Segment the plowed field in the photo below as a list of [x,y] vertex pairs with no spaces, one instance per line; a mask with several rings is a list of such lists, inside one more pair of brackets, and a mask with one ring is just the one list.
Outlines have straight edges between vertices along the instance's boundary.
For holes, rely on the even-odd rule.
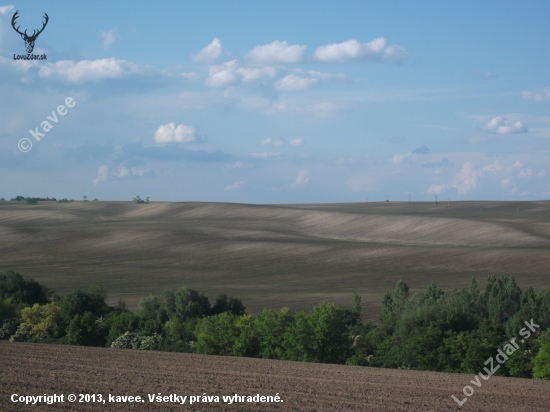
[[[451,374],[279,361],[239,358],[67,346],[0,342],[0,411],[33,411],[160,410],[164,411],[187,410],[216,411],[330,411],[506,411],[533,412],[550,410],[550,382],[510,378],[492,377],[485,381],[481,379],[481,388],[471,384],[472,375]],[[180,396],[220,396],[220,402],[189,404],[189,397],[184,405],[173,403],[149,403],[148,395],[165,395],[176,394]],[[12,394],[24,395],[65,394],[65,403],[29,405],[10,402]],[[246,395],[281,396],[283,403],[224,403],[222,396]],[[102,394],[107,403],[69,403],[66,398],[70,394]],[[122,403],[109,402],[109,394],[115,396],[141,396],[146,402]],[[475,392],[460,408],[451,397],[453,394],[460,400],[466,397],[461,393],[465,385],[473,386]]]
[[383,293],[394,288],[396,281],[402,278],[415,293],[434,281],[445,290],[467,287],[472,276],[476,276],[481,285],[489,274],[514,276],[521,288],[531,286],[538,290],[546,290],[550,285],[550,201],[534,202],[455,202],[439,204],[419,203],[358,203],[315,205],[254,205],[211,203],[165,203],[135,204],[128,202],[79,202],[60,204],[49,202],[32,205],[10,202],[0,204],[0,271],[15,270],[25,277],[31,277],[60,294],[97,284],[107,290],[110,304],[122,297],[133,309],[140,298],[160,293],[164,288],[185,286],[201,290],[213,300],[221,292],[241,298],[251,315],[267,307],[277,308],[308,309],[324,300],[349,305],[354,291],[362,296],[365,320],[377,320]]

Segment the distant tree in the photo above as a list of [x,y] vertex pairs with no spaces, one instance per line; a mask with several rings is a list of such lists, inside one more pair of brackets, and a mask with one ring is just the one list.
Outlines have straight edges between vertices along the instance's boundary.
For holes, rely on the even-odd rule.
[[88,198],[85,194],[83,197],[83,201],[86,202],[88,201]]
[[241,316],[245,314],[245,308],[242,303],[241,299],[229,297],[225,294],[221,294],[217,297],[216,301],[210,311],[210,315],[214,315],[219,314],[225,312],[231,313],[238,316]]
[[48,303],[52,293],[45,287],[36,282],[32,279],[24,279],[19,273],[12,271],[8,271],[0,274],[0,299],[9,299],[11,302],[16,304],[21,303],[26,305],[43,304]]
[[182,321],[185,321],[192,318],[201,318],[208,315],[210,311],[210,304],[208,299],[202,292],[200,293],[193,289],[183,287],[176,290],[170,289],[165,290],[163,298],[162,307],[166,312],[167,316],[171,319],[175,317]]
[[59,307],[63,316],[64,321],[67,326],[77,315],[82,316],[87,312],[88,312],[97,317],[102,317],[109,313],[112,309],[106,303],[106,294],[104,290],[98,287],[92,287],[85,291],[78,289],[67,294],[59,297],[55,301]]
[[61,319],[61,313],[58,306],[54,303],[43,305],[36,304],[31,307],[26,307],[21,310],[21,324],[19,328],[27,331],[30,337],[40,340],[49,337],[58,337],[60,334],[59,323]]
[[98,198],[94,198],[93,201],[99,201],[99,199]]
[[107,328],[103,318],[94,316],[91,312],[86,312],[82,315],[76,315],[70,322],[66,330],[66,339],[67,343],[72,345],[93,346],[104,346],[106,342],[108,329]]
[[229,313],[225,312],[220,314],[203,318],[199,320],[195,331],[196,337],[196,353],[212,355],[230,356],[235,355],[234,348],[240,334],[239,326],[236,325],[238,317]]
[[550,329],[545,332],[539,337],[540,345],[538,352],[533,361],[533,377],[539,379],[550,380]]

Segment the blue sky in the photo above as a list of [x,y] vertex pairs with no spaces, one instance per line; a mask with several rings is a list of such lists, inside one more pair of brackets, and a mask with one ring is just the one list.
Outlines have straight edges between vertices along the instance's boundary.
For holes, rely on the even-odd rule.
[[[300,203],[397,200],[432,201],[435,195],[453,200],[529,200],[550,198],[550,83],[548,67],[550,60],[550,3],[538,1],[445,2],[289,1],[121,2],[28,1],[0,4],[0,197],[31,196],[131,200],[134,195],[169,201],[220,201],[254,203]],[[17,26],[29,33],[41,27],[45,11],[50,20],[36,41],[33,54],[47,54],[47,61],[14,61],[14,55],[26,54],[23,39],[11,28],[11,18],[18,9]],[[55,113],[69,96],[76,102],[63,116]],[[28,130],[44,134],[39,142]],[[43,121],[54,127],[45,133]]]

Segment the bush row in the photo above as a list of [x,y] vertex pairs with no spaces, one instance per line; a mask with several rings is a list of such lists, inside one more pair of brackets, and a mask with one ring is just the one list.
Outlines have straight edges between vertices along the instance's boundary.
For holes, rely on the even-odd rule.
[[[221,294],[212,305],[208,298],[198,291],[188,288],[166,289],[160,297],[152,296],[141,299],[135,312],[128,311],[121,300],[113,307],[106,304],[106,293],[96,286],[86,291],[77,290],[58,297],[41,285],[14,272],[0,273],[0,340],[71,344],[141,350],[157,350],[231,356],[241,356],[314,362],[466,373],[476,373],[483,369],[485,362],[513,339],[520,346],[516,351],[508,344],[507,360],[495,374],[508,376],[550,379],[550,292],[536,293],[531,287],[522,292],[512,277],[489,276],[482,291],[474,278],[468,289],[445,292],[431,283],[424,292],[411,295],[405,282],[399,281],[394,290],[385,294],[379,322],[375,324],[362,322],[361,298],[354,293],[350,309],[326,302],[314,307],[311,312],[265,309],[255,316],[247,315],[240,299]],[[537,326],[526,328],[526,321]]]

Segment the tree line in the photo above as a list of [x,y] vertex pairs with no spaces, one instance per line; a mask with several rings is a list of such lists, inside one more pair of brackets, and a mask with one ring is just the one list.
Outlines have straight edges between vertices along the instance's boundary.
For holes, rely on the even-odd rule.
[[536,293],[531,287],[522,292],[512,277],[489,276],[482,290],[473,278],[469,288],[445,293],[433,282],[421,293],[410,295],[408,286],[400,279],[393,290],[384,295],[379,323],[362,322],[361,297],[354,293],[350,309],[330,303],[321,303],[308,312],[300,311],[264,309],[255,316],[247,315],[242,300],[220,294],[213,303],[202,293],[190,288],[167,289],[158,297],[152,295],[140,300],[135,311],[129,311],[122,300],[112,307],[106,303],[106,294],[100,287],[93,287],[85,291],[79,289],[63,295],[57,295],[31,279],[26,279],[12,271],[0,273],[0,339],[19,341],[94,346],[142,350],[155,350],[313,362],[465,373],[477,373],[489,358],[513,338],[520,339],[519,332],[529,320],[540,327],[512,353],[496,374],[517,377],[550,379],[550,291]]

